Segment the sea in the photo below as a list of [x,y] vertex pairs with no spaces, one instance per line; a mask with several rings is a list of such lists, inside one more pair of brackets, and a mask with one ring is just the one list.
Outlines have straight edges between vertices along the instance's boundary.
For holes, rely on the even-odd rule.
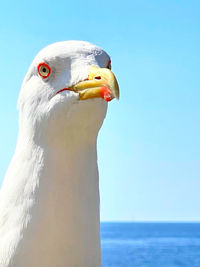
[[105,267],[200,267],[200,223],[120,223],[111,223],[103,222],[101,225],[101,235],[102,257],[102,266]]

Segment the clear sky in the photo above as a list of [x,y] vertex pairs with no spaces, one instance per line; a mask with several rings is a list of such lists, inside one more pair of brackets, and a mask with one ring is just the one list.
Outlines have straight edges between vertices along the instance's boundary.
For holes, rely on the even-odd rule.
[[99,136],[98,144],[101,198],[101,218],[105,221],[133,220],[138,221],[200,221],[200,67],[200,2],[193,0],[143,1],[145,0],[103,1],[26,1],[2,1],[0,11],[0,77],[1,81],[0,114],[0,182],[2,182],[6,170],[15,148],[18,129],[18,114],[16,108],[17,98],[23,78],[31,62],[39,50],[51,43],[63,40],[86,40],[101,46],[112,56],[112,68],[118,79],[121,91],[121,98],[119,102],[115,100],[110,103],[107,117]]

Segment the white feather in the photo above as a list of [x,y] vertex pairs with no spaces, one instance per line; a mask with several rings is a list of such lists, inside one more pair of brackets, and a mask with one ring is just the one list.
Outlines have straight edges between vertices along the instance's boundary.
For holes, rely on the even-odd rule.
[[[19,134],[15,153],[6,174],[0,194],[0,267],[71,267],[75,266],[86,267],[97,267],[101,265],[99,226],[99,190],[97,160],[96,143],[97,135],[107,111],[107,103],[101,99],[92,99],[85,101],[79,101],[77,93],[66,91],[56,95],[57,91],[87,78],[89,65],[95,65],[105,67],[109,59],[108,55],[101,49],[87,42],[75,41],[54,43],[42,50],[35,58],[24,80],[21,90],[18,103],[19,113]],[[40,62],[45,62],[49,64],[52,70],[50,77],[45,80],[40,77],[37,72],[37,67]]]

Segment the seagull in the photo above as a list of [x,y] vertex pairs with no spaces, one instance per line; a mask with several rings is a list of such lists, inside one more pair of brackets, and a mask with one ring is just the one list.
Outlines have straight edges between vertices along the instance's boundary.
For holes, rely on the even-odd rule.
[[80,41],[64,41],[49,45],[39,52],[33,61],[23,81],[18,101],[19,119],[19,132],[15,152],[7,171],[0,193],[0,267],[101,267],[99,193],[99,180],[97,160],[97,136],[107,112],[108,102],[114,98],[119,99],[119,88],[117,80],[111,69],[111,61],[109,55],[102,49],[88,42]]

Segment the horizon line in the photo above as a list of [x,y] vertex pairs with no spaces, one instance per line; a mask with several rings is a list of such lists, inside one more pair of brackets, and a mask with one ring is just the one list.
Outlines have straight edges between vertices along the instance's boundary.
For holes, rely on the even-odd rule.
[[180,221],[182,220],[170,220],[168,221],[166,220],[167,221],[163,220],[158,221],[148,220],[150,221],[144,220],[146,221],[142,220],[132,220],[134,221],[126,220],[112,220],[114,221],[108,220],[109,221],[105,220],[100,220],[100,223],[200,223],[200,221],[197,221],[193,220],[195,221],[184,220]]

